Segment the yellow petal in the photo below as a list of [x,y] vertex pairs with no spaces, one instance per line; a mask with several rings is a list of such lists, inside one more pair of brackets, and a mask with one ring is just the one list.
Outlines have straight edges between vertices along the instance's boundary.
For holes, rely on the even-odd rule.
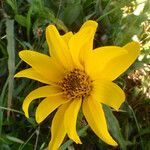
[[76,130],[76,124],[78,113],[79,112],[82,100],[80,99],[76,99],[72,101],[68,107],[65,113],[64,119],[64,123],[66,131],[70,139],[71,139],[77,143],[77,144],[81,144],[81,142]]
[[43,76],[37,72],[32,68],[28,68],[30,69],[26,69],[19,72],[14,76],[15,78],[24,77],[39,81],[43,83],[49,84],[52,83],[48,80],[43,77],[45,76]]
[[73,33],[71,32],[69,32],[61,36],[62,38],[67,44],[67,46],[69,41],[73,35]]
[[88,99],[83,100],[83,104],[82,106],[83,112],[87,121],[91,128],[95,133],[98,137],[108,144],[113,146],[117,146],[117,144],[110,135],[108,131],[107,125],[104,113],[102,107],[103,106],[96,101],[90,96]]
[[135,61],[138,56],[140,51],[140,47],[139,43],[135,42],[131,42],[129,43],[123,47],[127,52],[128,53],[121,56],[119,56],[109,61],[105,67],[103,71],[103,75],[102,73],[103,78],[105,78],[112,81],[113,80],[114,80],[129,68],[134,61]]
[[94,50],[90,52],[90,56],[89,54],[88,57],[85,61],[85,69],[86,71],[90,76],[93,80],[101,78],[104,78],[103,74],[103,70],[104,71],[109,69],[105,68],[106,64],[111,60],[115,58],[118,58],[119,56],[123,56],[128,53],[127,52],[124,48],[123,48],[115,46],[104,46],[106,47],[101,47]]
[[46,55],[33,51],[28,50],[24,50],[20,52],[19,53],[20,58],[31,66],[32,66],[33,69],[43,76],[45,76],[43,77],[49,81],[52,81],[53,82],[57,81],[62,78],[64,71],[64,70],[53,61],[53,59]]
[[45,118],[57,108],[61,105],[69,101],[67,101],[67,100],[62,97],[62,95],[57,95],[49,97],[48,97],[43,100],[38,106],[36,110],[36,119],[37,123],[41,123]]
[[83,67],[80,65],[83,64],[83,59],[86,59],[86,57],[88,53],[93,47],[93,40],[95,32],[97,27],[97,23],[93,21],[89,21],[85,23],[77,33],[73,35],[69,42],[69,46],[72,56],[73,59],[75,64],[79,67]]
[[64,115],[69,103],[67,103],[61,106],[60,107],[57,111],[52,121],[51,130],[51,140],[48,147],[49,149],[50,150],[58,150],[58,149],[63,141],[64,138],[66,134],[66,131],[63,123],[64,117]]
[[44,86],[39,88],[34,90],[28,94],[23,103],[23,106],[22,106],[24,113],[25,111],[25,115],[28,119],[29,117],[28,111],[29,105],[33,100],[44,97],[47,97],[58,94],[59,92],[59,91],[56,87],[52,86]]
[[103,103],[112,107],[117,110],[119,109],[121,105],[125,100],[125,95],[123,91],[119,86],[114,83],[110,81],[97,80],[93,82],[93,89],[91,93],[94,100],[100,102],[98,103]]
[[59,33],[54,25],[49,25],[46,29],[46,37],[49,47],[50,55],[55,58],[58,63],[59,61],[59,64],[63,65],[65,68],[70,70],[73,67],[71,55],[69,51],[67,43],[63,40]]
[[90,27],[91,29],[91,37],[89,38],[89,42],[87,44],[85,49],[81,51],[81,57],[82,55],[84,52],[84,51],[88,50],[92,50],[93,49],[93,45],[94,37],[96,30],[98,26],[98,23],[92,20],[89,20],[85,22],[82,26],[80,30],[80,31],[85,28]]
[[80,52],[79,57],[80,55],[80,60],[81,64],[85,65],[85,62],[84,62],[87,58],[90,53],[91,50],[93,50],[93,45],[95,33],[98,26],[98,23],[94,21],[90,20],[88,21],[87,21],[82,25],[81,30],[87,27],[90,27],[91,29],[91,36],[89,33],[88,37],[89,35],[89,40],[86,44],[86,45],[83,46]]
[[[95,33],[98,26],[98,23],[92,20],[89,20],[85,22],[82,26],[79,32],[85,29],[86,28],[90,28],[91,30],[91,37],[89,39],[89,43],[87,43],[88,45],[88,49],[91,50],[93,49],[93,42]],[[86,50],[86,49],[85,48],[85,50]]]
[[92,27],[93,29],[94,34],[93,32],[94,35],[96,30],[96,29],[98,25],[99,24],[95,21],[91,20],[88,20],[85,22],[84,23],[81,27],[80,30],[81,30],[87,27]]

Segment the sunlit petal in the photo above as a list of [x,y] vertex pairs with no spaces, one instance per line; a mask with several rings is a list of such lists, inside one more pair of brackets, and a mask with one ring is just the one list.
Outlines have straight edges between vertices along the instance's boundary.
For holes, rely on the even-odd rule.
[[106,70],[109,70],[106,68],[105,68],[105,67],[108,62],[111,62],[109,61],[115,58],[118,58],[118,56],[123,56],[128,53],[127,52],[124,48],[123,48],[115,46],[104,46],[106,47],[101,47],[96,49],[92,51],[91,52],[87,59],[85,61],[85,69],[88,74],[89,74],[92,79],[102,78],[103,76],[103,70],[105,71]]
[[36,110],[36,119],[37,123],[39,123],[43,121],[49,114],[53,112],[56,108],[65,103],[68,102],[67,100],[62,97],[62,95],[57,95],[49,97],[48,97],[43,100],[42,101],[38,106]]
[[89,51],[92,50],[93,50],[93,45],[95,33],[98,26],[98,23],[92,20],[89,20],[85,22],[82,26],[79,32],[83,29],[88,28],[92,29],[91,30],[91,31],[90,35],[88,32],[88,36],[89,40],[88,38],[89,41],[84,45],[83,46],[80,51],[80,54],[79,55],[81,64],[85,65],[84,62],[84,60],[86,60],[89,54]]
[[71,55],[66,42],[63,40],[58,31],[54,25],[49,25],[46,29],[46,37],[49,47],[50,55],[55,58],[58,63],[59,61],[59,64],[62,64],[65,68],[71,70],[73,66],[72,59]]
[[112,81],[113,80],[114,80],[130,67],[133,62],[135,61],[138,56],[140,51],[140,47],[139,43],[135,42],[130,42],[132,43],[129,43],[123,47],[127,52],[127,54],[121,55],[117,57],[116,57],[109,61],[102,72],[103,72],[102,77]]
[[62,37],[62,38],[67,44],[68,46],[69,41],[73,35],[73,33],[71,32],[69,32],[67,33],[60,37]]
[[63,121],[65,112],[69,104],[70,103],[67,103],[61,106],[60,107],[57,111],[53,119],[51,127],[51,140],[48,147],[49,149],[50,150],[57,150],[63,141],[64,138],[66,134],[66,132]]
[[97,27],[97,23],[93,21],[89,21],[87,22],[81,27],[80,31],[73,35],[69,42],[69,46],[72,56],[73,59],[75,64],[79,67],[81,67],[81,64],[83,64],[83,59],[86,59],[86,56],[91,49],[92,51],[93,45],[93,40],[95,32]]
[[87,121],[91,128],[95,133],[98,137],[108,144],[113,146],[117,146],[118,145],[113,139],[110,135],[108,131],[107,125],[104,113],[102,107],[102,105],[96,101],[91,97],[89,97],[89,98],[83,101],[83,106],[82,104],[83,112]]
[[56,87],[52,86],[44,86],[42,87],[41,87],[37,89],[36,89],[29,93],[27,97],[25,99],[23,103],[23,106],[22,106],[24,113],[25,111],[25,115],[28,119],[29,115],[28,112],[29,104],[34,100],[40,98],[47,97],[58,94],[59,92],[59,91]]
[[33,67],[33,69],[43,76],[44,76],[45,79],[49,80],[54,82],[57,81],[62,78],[63,74],[64,74],[64,70],[58,65],[53,61],[53,59],[46,55],[33,51],[28,50],[24,50],[20,52],[19,53],[20,58],[31,66]]
[[24,77],[39,81],[40,82],[48,84],[52,83],[49,81],[50,80],[44,78],[44,76],[43,76],[36,71],[32,68],[28,68],[30,69],[26,69],[19,72],[14,76],[15,78]]
[[81,142],[76,130],[76,125],[78,113],[79,112],[82,100],[80,99],[76,99],[72,101],[66,110],[64,118],[64,123],[66,131],[70,139],[71,139],[77,143],[77,144],[81,144]]
[[94,100],[98,101],[99,103],[103,103],[112,107],[117,110],[119,109],[121,105],[125,100],[125,95],[123,91],[119,86],[114,83],[110,81],[98,80],[97,80],[93,82],[93,89],[91,93]]

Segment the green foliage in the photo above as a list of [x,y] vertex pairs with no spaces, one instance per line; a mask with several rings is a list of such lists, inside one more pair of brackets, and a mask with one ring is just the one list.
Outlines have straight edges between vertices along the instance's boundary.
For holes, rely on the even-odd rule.
[[[79,29],[83,22],[90,19],[95,20],[99,23],[99,26],[95,36],[94,47],[109,45],[118,45],[122,46],[128,42],[134,39],[138,40],[141,44],[141,53],[139,58],[133,66],[118,79],[116,81],[124,90],[126,94],[126,101],[118,112],[113,111],[105,105],[104,108],[108,124],[109,131],[119,144],[118,148],[113,149],[128,150],[149,150],[150,148],[150,90],[150,38],[150,0],[90,0],[25,0],[8,0],[0,2],[0,85],[0,150],[37,150],[43,150],[47,147],[50,137],[49,128],[54,114],[50,115],[44,122],[39,125],[35,122],[33,110],[30,115],[30,119],[25,118],[21,108],[22,102],[29,92],[40,86],[40,83],[26,79],[13,79],[14,72],[29,67],[19,59],[18,52],[23,49],[31,49],[45,53],[49,52],[45,38],[45,29],[48,24],[55,24],[62,35],[70,30],[75,32]],[[83,145],[77,145],[66,138],[60,150],[71,149],[86,149],[90,148],[92,150],[102,149],[110,150],[113,148],[107,145],[96,136],[87,125],[81,113],[78,123],[78,132],[83,142]],[[31,109],[34,110],[37,103],[33,104]]]

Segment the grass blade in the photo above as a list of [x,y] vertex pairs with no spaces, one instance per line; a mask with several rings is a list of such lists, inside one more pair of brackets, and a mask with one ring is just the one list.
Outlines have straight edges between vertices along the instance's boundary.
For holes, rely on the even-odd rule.
[[[6,20],[6,29],[7,41],[7,45],[8,61],[8,69],[9,73],[8,78],[8,98],[7,105],[8,109],[11,107],[12,100],[13,94],[14,85],[14,81],[15,65],[15,48],[14,33],[14,20],[8,20],[10,19]],[[7,117],[9,117],[10,113],[10,110],[8,110],[7,113]]]

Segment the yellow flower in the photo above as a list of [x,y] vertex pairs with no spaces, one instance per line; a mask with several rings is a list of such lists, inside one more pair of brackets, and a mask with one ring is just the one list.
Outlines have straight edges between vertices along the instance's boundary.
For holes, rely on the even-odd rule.
[[69,32],[62,36],[59,33],[54,25],[49,25],[46,29],[46,37],[51,57],[31,50],[24,50],[19,53],[20,58],[31,66],[31,68],[23,70],[15,75],[15,77],[25,77],[39,81],[48,84],[31,92],[25,99],[23,103],[23,107],[26,117],[29,117],[28,110],[29,104],[34,100],[40,98],[44,98],[37,108],[35,116],[38,123],[42,122],[46,117],[56,109],[58,109],[53,119],[51,129],[51,140],[49,144],[49,150],[57,150],[61,144],[66,134],[71,139],[77,143],[82,144],[76,130],[76,124],[78,113],[81,107],[84,115],[88,123],[97,136],[107,143],[113,146],[117,146],[117,144],[109,134],[103,109],[101,104],[105,104],[117,110],[118,110],[120,106],[125,100],[125,95],[119,86],[112,82],[114,80],[121,74],[134,62],[138,55],[140,48],[138,42],[132,42],[122,47],[114,46],[106,46],[97,48],[93,50],[93,41],[96,30],[98,24],[94,21],[87,21],[82,26],[80,30],[75,34]]

